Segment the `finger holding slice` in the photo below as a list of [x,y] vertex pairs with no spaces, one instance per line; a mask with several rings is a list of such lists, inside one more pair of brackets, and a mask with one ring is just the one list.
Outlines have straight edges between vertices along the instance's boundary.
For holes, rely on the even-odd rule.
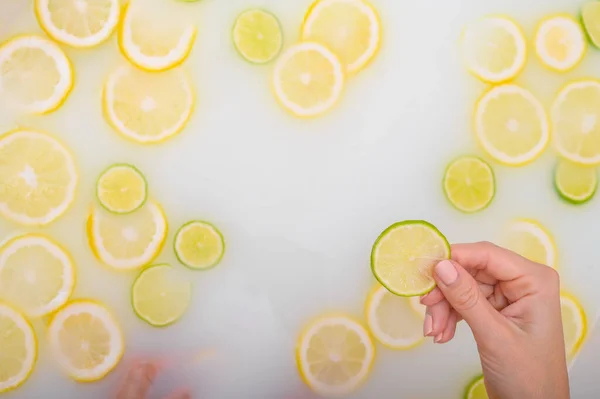
[[52,313],[64,305],[72,294],[75,284],[75,266],[70,254],[56,242],[45,236],[37,234],[25,234],[11,239],[0,247],[0,296],[21,309],[30,317],[40,317]]
[[38,20],[42,28],[54,40],[73,47],[84,48],[96,46],[107,40],[115,30],[120,20],[121,5],[119,0],[35,0],[35,9]]
[[219,264],[225,252],[225,241],[220,231],[214,226],[208,222],[196,221],[192,221],[183,225],[176,234],[174,242],[174,250],[177,257],[180,262],[187,267],[196,270],[207,270]]
[[59,108],[69,95],[73,86],[74,74],[71,63],[61,48],[50,40],[36,35],[16,36],[0,46],[0,98],[2,106],[9,106],[19,112],[35,114],[43,114],[51,112]]
[[373,246],[371,257],[371,266],[373,274],[379,282],[393,294],[409,297],[423,295],[431,291],[435,286],[435,281],[433,277],[433,269],[437,263],[450,257],[450,245],[446,239],[435,226],[425,221],[419,220],[409,220],[393,224],[380,235]]
[[3,331],[0,335],[0,394],[9,391],[18,387],[28,379],[34,368],[37,358],[37,341],[32,327],[22,314],[7,304],[0,302],[0,331]]
[[125,214],[133,212],[143,206],[147,199],[148,191],[146,179],[139,169],[132,165],[126,164],[116,164],[111,166],[103,172],[97,182],[96,191],[97,197],[101,205],[110,212],[118,214]]
[[550,138],[550,131],[548,119],[545,109],[536,97],[529,91],[519,86],[512,84],[506,84],[491,88],[479,99],[475,106],[474,127],[477,140],[484,150],[495,160],[503,164],[511,166],[521,166],[532,162],[540,156],[547,146]]
[[551,16],[543,20],[539,25],[536,32],[534,41],[535,45],[536,53],[542,64],[551,69],[557,71],[562,72],[570,70],[576,67],[581,61],[586,53],[587,47],[584,33],[579,22],[574,18],[568,15]]
[[57,361],[70,377],[76,381],[89,382],[100,380],[116,367],[123,355],[125,348],[124,338],[119,324],[111,312],[103,305],[97,302],[89,300],[77,300],[68,304],[55,313],[49,324],[48,331],[50,346]]

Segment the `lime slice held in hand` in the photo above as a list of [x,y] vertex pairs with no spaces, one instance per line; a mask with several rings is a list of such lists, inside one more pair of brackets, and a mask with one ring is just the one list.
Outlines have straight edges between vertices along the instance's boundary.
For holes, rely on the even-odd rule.
[[597,171],[595,167],[581,165],[565,160],[560,160],[555,169],[554,174],[554,186],[559,196],[571,204],[582,204],[588,202],[596,193],[598,185],[598,178]]
[[96,188],[97,197],[101,205],[110,212],[118,214],[123,214],[130,213],[140,208],[147,201],[147,183],[145,177],[135,166],[127,164],[116,164],[111,166],[101,174],[98,180]]
[[264,64],[269,62],[275,58],[280,53],[283,43],[283,36],[280,24],[277,18],[270,12],[259,9],[252,9],[244,12],[238,16],[234,24],[233,31],[233,41],[236,49],[243,58],[251,63],[260,64]]
[[433,277],[433,268],[439,261],[450,258],[450,245],[442,233],[434,226],[428,222],[420,220],[408,220],[393,224],[380,235],[373,246],[371,256],[371,265],[372,271],[377,280],[391,292],[397,295],[409,297],[426,294],[436,286]]
[[446,170],[443,181],[443,187],[447,198],[454,207],[463,212],[470,213],[476,212],[485,209],[493,200],[495,193],[495,179],[493,171],[490,165],[478,157],[466,156],[455,160],[449,164]]
[[217,265],[221,260],[224,254],[225,248],[225,243],[222,235],[218,229],[210,223],[201,221],[191,221],[182,226],[176,234],[174,242],[174,251],[179,261],[185,266],[191,269],[200,270],[207,270]]

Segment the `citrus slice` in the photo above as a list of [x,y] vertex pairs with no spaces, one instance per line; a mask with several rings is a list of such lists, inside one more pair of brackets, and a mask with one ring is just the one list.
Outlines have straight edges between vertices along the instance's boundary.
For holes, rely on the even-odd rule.
[[236,49],[243,58],[251,63],[262,64],[270,62],[280,53],[283,43],[283,36],[279,20],[271,13],[267,11],[259,9],[251,9],[240,14],[236,19],[233,29],[233,41]]
[[589,1],[583,5],[581,13],[581,17],[586,33],[588,37],[595,47],[600,48],[600,3],[595,0],[593,1]]
[[128,6],[119,33],[119,44],[122,52],[129,61],[140,68],[150,71],[164,71],[180,64],[187,58],[193,48],[197,31],[196,27],[190,24],[178,22],[172,18],[167,18],[164,13],[160,14],[149,12],[153,7],[138,7],[139,2]]
[[559,93],[551,108],[551,117],[553,124],[553,137],[554,145],[560,155],[573,162],[586,165],[600,165],[600,81],[592,80],[583,80],[567,84]]
[[538,158],[547,146],[550,137],[548,119],[543,106],[531,92],[516,85],[506,84],[504,85],[496,86],[487,91],[477,103],[475,110],[475,131],[477,139],[483,148],[494,160],[507,165],[515,166],[527,164]]
[[402,296],[412,296],[423,295],[435,288],[435,281],[433,277],[433,267],[442,260],[450,258],[450,245],[446,239],[435,226],[425,221],[415,221],[409,220],[396,223],[387,228],[378,238],[373,247],[371,255],[371,265],[372,271],[377,280],[392,293]]
[[558,255],[556,245],[552,236],[548,230],[537,221],[522,219],[513,221],[509,224],[504,241],[507,248],[530,260],[550,267],[555,269]]
[[348,73],[356,73],[365,67],[375,56],[379,50],[381,38],[381,26],[379,18],[373,6],[364,0],[318,0],[313,3],[306,16],[302,28],[302,40],[322,43],[337,54]]
[[0,136],[0,180],[4,185],[0,192],[0,214],[11,220],[26,225],[45,225],[52,222],[64,213],[73,202],[78,181],[78,176],[73,157],[66,147],[50,135],[40,132],[25,130],[18,130]]
[[146,202],[147,196],[147,183],[145,177],[135,166],[127,164],[116,164],[111,166],[102,173],[97,183],[96,189],[97,197],[101,205],[110,212],[120,214],[125,214],[130,213],[140,208]]
[[575,204],[582,204],[588,202],[596,193],[598,185],[598,175],[595,167],[579,165],[566,160],[561,160],[557,165],[554,172],[554,186],[559,195],[568,202]]
[[586,50],[586,42],[584,33],[578,21],[571,16],[563,15],[546,18],[542,21],[537,29],[534,40],[536,53],[542,64],[551,69],[558,71],[566,71],[572,69],[578,65],[584,57]]
[[113,315],[105,306],[90,300],[78,300],[70,303],[56,312],[49,324],[48,333],[51,347],[57,361],[65,370],[70,377],[77,381],[88,382],[100,380],[116,367],[123,355],[125,346],[124,338],[119,325]]
[[26,234],[11,239],[0,248],[0,296],[21,309],[31,317],[40,317],[55,311],[66,303],[74,290],[75,280],[75,266],[69,253],[57,243],[45,236],[36,234]]
[[487,16],[470,24],[464,29],[461,41],[462,53],[468,70],[481,80],[492,83],[499,83],[509,81],[518,75],[524,67],[527,56],[527,48],[524,34],[520,26],[514,21],[505,17]]
[[98,259],[108,266],[120,270],[128,270],[140,268],[152,262],[159,254],[164,244],[167,233],[167,220],[162,208],[155,202],[149,201],[141,209],[126,215],[115,215],[107,212],[100,208],[93,208],[88,219],[88,236],[92,250]]
[[305,42],[291,47],[279,58],[274,70],[273,84],[275,95],[282,106],[294,115],[301,117],[312,117],[317,116],[331,109],[337,102],[341,96],[344,86],[345,79],[342,65],[336,55],[321,44],[310,42]]
[[11,307],[3,303],[0,303],[0,333],[0,394],[18,387],[29,377],[33,370],[37,359],[37,343],[32,326],[21,314]]
[[132,288],[132,302],[135,313],[143,320],[155,327],[163,327],[171,324],[178,320],[182,316],[189,305],[191,300],[191,284],[187,281],[181,279],[170,265],[160,264],[148,268],[142,271],[135,281]]
[[377,286],[369,295],[366,302],[366,319],[370,330],[374,337],[384,345],[393,349],[410,349],[420,344],[424,341],[423,330],[423,324],[424,318],[420,314],[416,312],[411,303],[411,299],[417,297],[407,298],[397,296],[391,293],[383,286]]
[[587,320],[585,312],[582,306],[574,296],[566,293],[561,293],[561,310],[563,325],[563,330],[567,357],[571,359],[577,354],[585,338],[587,331]]
[[201,270],[205,270],[216,266],[221,260],[224,254],[225,248],[225,243],[222,235],[218,229],[210,223],[198,221],[191,221],[182,226],[176,234],[174,242],[174,251],[179,261],[184,265],[192,269]]
[[47,113],[55,110],[65,101],[73,86],[74,74],[71,63],[59,46],[44,37],[30,35],[32,36],[18,36],[8,41],[0,47],[0,100],[20,112],[40,114]]
[[318,318],[307,325],[298,340],[296,357],[300,375],[306,384],[318,394],[326,396],[344,396],[356,390],[366,379],[370,373],[375,355],[375,348],[369,333],[360,323],[345,315],[335,315]]
[[93,47],[107,40],[116,28],[120,20],[121,6],[119,0],[35,0],[35,9],[38,20],[43,30],[56,41],[75,47]]
[[467,388],[465,395],[465,399],[488,399],[487,391],[485,385],[484,378],[483,376],[479,376],[472,381]]
[[493,171],[490,165],[478,157],[466,156],[458,159],[450,163],[446,170],[443,181],[443,185],[446,196],[452,205],[461,211],[469,213],[476,212],[486,208],[493,200],[495,193],[495,179]]
[[105,115],[110,124],[124,137],[139,143],[158,143],[174,136],[184,128],[191,116],[194,105],[194,96],[191,83],[185,73],[177,69],[164,72],[159,74],[147,72],[124,66],[118,69],[110,75],[104,89],[104,103]]

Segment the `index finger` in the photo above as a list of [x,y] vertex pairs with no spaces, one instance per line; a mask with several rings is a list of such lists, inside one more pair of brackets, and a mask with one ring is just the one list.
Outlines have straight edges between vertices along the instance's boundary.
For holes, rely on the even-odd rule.
[[479,243],[459,244],[451,245],[451,258],[465,268],[468,272],[477,271],[484,271],[492,277],[500,281],[508,281],[517,279],[532,272],[533,268],[536,264],[513,252],[489,242],[477,242]]

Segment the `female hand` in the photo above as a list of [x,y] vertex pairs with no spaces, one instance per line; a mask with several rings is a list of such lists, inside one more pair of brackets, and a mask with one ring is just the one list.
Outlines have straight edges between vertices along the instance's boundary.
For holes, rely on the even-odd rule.
[[486,242],[481,243],[452,245],[452,259],[440,262],[433,271],[438,286],[420,300],[427,308],[424,329],[425,336],[433,336],[436,343],[446,343],[454,337],[457,322],[464,319],[472,330],[480,355],[487,392],[491,399],[569,399],[569,387],[561,315],[559,278],[557,272],[549,267],[532,262],[510,251]]
[[[161,369],[160,363],[154,362],[149,362],[137,361],[131,366],[126,375],[115,396],[115,399],[147,399],[151,387],[158,375]],[[181,389],[170,394],[166,399],[191,399],[191,393],[186,389]]]

